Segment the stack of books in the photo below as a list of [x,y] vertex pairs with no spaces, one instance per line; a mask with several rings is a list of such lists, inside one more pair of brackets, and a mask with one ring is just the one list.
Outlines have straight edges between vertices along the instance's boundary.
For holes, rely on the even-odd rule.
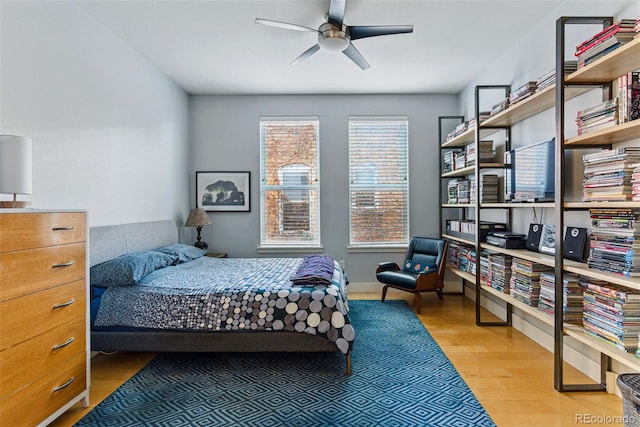
[[447,186],[447,203],[450,204],[458,204],[458,196],[457,187],[458,179],[452,179],[448,181]]
[[518,258],[513,258],[512,265],[512,274],[510,280],[510,295],[520,301],[532,307],[537,307],[539,302],[540,292],[540,274],[544,272],[553,273],[553,268],[534,262]]
[[504,293],[509,294],[510,290],[510,283],[512,271],[512,265],[513,257],[508,255],[500,254],[492,254],[488,256],[488,272],[487,281],[488,285],[497,290]]
[[[495,153],[493,149],[493,140],[480,140],[480,150],[478,154],[480,163],[484,163],[493,162]],[[473,142],[466,146],[466,166],[470,166],[475,164],[476,154],[476,144],[477,143]]]
[[593,37],[579,44],[576,48],[575,56],[578,58],[578,68],[581,68],[604,56],[628,42],[634,38],[636,33],[636,19],[622,19],[611,26],[594,35]]
[[510,103],[510,99],[509,98],[505,98],[496,104],[492,106],[492,108],[490,112],[490,116],[496,115],[497,114],[509,107]]
[[636,17],[635,27],[634,28],[636,33],[635,38],[639,38],[640,36],[640,15],[637,19]]
[[589,279],[583,282],[585,288],[583,298],[583,325],[585,332],[614,345],[621,349],[634,354],[638,348],[638,334],[640,330],[640,295],[638,291],[604,282]]
[[466,165],[466,154],[463,150],[459,152],[455,152],[454,155],[454,170],[463,169]]
[[597,152],[583,155],[584,172],[583,177],[583,201],[627,201],[632,200],[632,178],[635,165],[640,162],[640,148],[634,147],[621,147],[617,148],[601,150]]
[[494,174],[483,174],[481,177],[480,195],[481,199],[481,203],[498,203],[500,191],[499,186],[499,179],[498,175]]
[[608,208],[596,209],[590,209],[591,226],[590,241],[590,252],[588,260],[588,267],[598,270],[617,274],[627,277],[640,276],[640,209],[626,208]]
[[619,113],[618,118],[619,123],[625,123],[640,118],[640,72],[636,71],[624,74],[617,79],[618,85]]
[[509,101],[510,105],[512,105],[523,100],[531,95],[536,92],[537,86],[537,81],[531,81],[526,83],[510,93],[509,97]]
[[[565,274],[563,280],[563,322],[565,323],[581,325],[583,321],[583,292],[584,288],[581,284],[577,275],[571,274]],[[555,275],[552,273],[545,272],[540,274],[540,297],[538,306],[538,310],[551,316],[555,315]]]
[[578,111],[576,120],[578,133],[580,135],[592,131],[607,128],[618,124],[618,98],[614,98],[584,110]]
[[469,179],[458,179],[457,184],[457,202],[460,204],[467,204],[471,203],[470,194],[471,184]]
[[[551,85],[555,84],[555,76],[556,70],[554,69],[541,76],[537,79],[536,86],[536,92],[540,91]],[[565,75],[573,73],[577,70],[577,61],[566,61],[564,71],[565,71]]]
[[489,281],[489,253],[483,250],[480,254],[480,283],[486,285]]
[[456,128],[447,135],[447,141],[448,141],[458,136],[463,133],[468,129],[469,123],[470,122],[466,121],[457,126]]
[[443,155],[442,174],[446,173],[451,172],[454,170],[454,151],[445,151],[444,150]]

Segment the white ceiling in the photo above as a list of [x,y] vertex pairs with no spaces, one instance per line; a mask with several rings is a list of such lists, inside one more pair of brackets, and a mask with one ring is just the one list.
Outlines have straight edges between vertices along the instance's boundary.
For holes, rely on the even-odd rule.
[[321,51],[296,67],[290,67],[289,62],[318,41],[315,33],[294,31],[254,24],[256,17],[298,24],[314,28],[322,24],[329,5],[329,0],[167,0],[161,1],[139,0],[79,0],[78,4],[155,65],[187,92],[193,94],[264,94],[457,93],[484,67],[563,1],[524,0],[483,1],[477,0],[384,0],[347,0],[345,23],[349,25],[414,25],[414,33],[368,38],[352,42],[372,66],[364,72],[341,53]]

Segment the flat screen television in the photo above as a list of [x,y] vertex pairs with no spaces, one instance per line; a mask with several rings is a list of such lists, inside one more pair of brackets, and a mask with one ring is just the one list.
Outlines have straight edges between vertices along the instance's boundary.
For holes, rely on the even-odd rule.
[[549,140],[507,151],[504,155],[505,179],[505,201],[518,202],[536,202],[553,201],[555,190],[554,175],[555,153],[555,137]]

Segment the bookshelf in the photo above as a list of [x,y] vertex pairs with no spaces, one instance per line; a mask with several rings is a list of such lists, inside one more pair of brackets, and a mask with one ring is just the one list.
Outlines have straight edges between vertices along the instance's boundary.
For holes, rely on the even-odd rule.
[[[564,232],[556,232],[556,255],[548,255],[521,249],[506,249],[479,242],[477,226],[475,239],[465,239],[442,232],[442,238],[471,246],[475,249],[476,275],[448,266],[448,271],[476,287],[476,324],[481,325],[509,325],[513,309],[539,320],[553,329],[554,345],[554,387],[560,392],[571,391],[604,390],[606,371],[611,368],[611,361],[616,361],[634,371],[640,372],[640,359],[613,344],[586,333],[583,327],[563,323],[563,282],[566,272],[624,287],[633,290],[640,291],[640,277],[626,277],[614,273],[592,269],[585,263],[563,259]],[[565,214],[569,212],[584,211],[594,208],[640,208],[640,202],[589,202],[565,200],[565,151],[609,147],[640,138],[640,119],[569,138],[565,137],[565,103],[595,88],[602,88],[604,100],[613,95],[611,89],[619,75],[640,69],[640,37],[630,42],[588,65],[570,74],[565,74],[565,32],[568,25],[599,24],[604,28],[614,22],[612,17],[562,17],[556,21],[556,67],[555,84],[536,93],[481,122],[479,118],[479,99],[484,89],[505,86],[476,86],[475,101],[477,126],[443,142],[440,133],[440,150],[460,149],[502,130],[506,131],[506,142],[510,143],[510,127],[546,110],[555,109],[556,146],[555,159],[555,200],[548,203],[481,203],[478,184],[476,186],[475,203],[460,205],[441,203],[441,210],[456,208],[479,223],[482,211],[486,209],[505,209],[509,223],[514,215],[520,215],[520,208],[548,208],[553,210],[553,222],[557,230],[564,230]],[[542,312],[482,282],[480,276],[481,266],[480,257],[483,252],[498,253],[553,267],[556,286],[554,317]],[[565,339],[582,344],[600,354],[600,382],[595,384],[565,384],[563,368]],[[480,302],[482,293],[505,303],[507,322],[482,322],[480,318]],[[475,175],[477,183],[484,167],[501,168],[502,164],[483,165],[476,160],[476,165],[454,175],[441,174],[441,181],[453,176]],[[442,231],[444,226],[441,218]]]

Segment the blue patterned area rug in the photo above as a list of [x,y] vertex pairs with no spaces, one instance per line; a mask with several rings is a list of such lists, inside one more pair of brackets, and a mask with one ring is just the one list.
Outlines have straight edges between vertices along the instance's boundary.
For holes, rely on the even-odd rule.
[[344,375],[345,359],[341,353],[265,353],[254,354],[234,353],[162,353],[76,424],[82,426],[285,426],[495,426],[493,422],[451,363],[405,301],[350,301],[351,311],[350,316],[356,331],[352,360],[354,373],[350,376]]

